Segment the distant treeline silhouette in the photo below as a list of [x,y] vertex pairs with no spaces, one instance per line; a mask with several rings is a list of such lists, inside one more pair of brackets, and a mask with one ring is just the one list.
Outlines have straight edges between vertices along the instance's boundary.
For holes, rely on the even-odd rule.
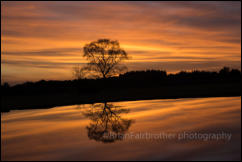
[[103,91],[110,89],[114,90],[124,88],[145,88],[161,86],[174,86],[203,84],[226,83],[241,82],[241,71],[236,69],[232,69],[225,67],[218,72],[202,71],[197,70],[190,72],[182,71],[178,73],[174,74],[167,74],[167,72],[162,70],[155,70],[133,71],[127,72],[116,77],[111,77],[103,79],[81,79],[77,80],[57,81],[47,81],[43,80],[36,82],[27,82],[13,86],[9,86],[7,82],[1,85],[2,95],[19,95],[40,94],[73,93],[82,94],[93,93]]

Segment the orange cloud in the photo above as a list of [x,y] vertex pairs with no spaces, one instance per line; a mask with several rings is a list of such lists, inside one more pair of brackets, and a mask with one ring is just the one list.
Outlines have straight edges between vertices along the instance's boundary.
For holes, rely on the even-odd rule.
[[226,66],[240,68],[241,52],[241,2],[1,2],[1,57],[2,77],[3,81],[15,82],[20,81],[44,79],[71,79],[71,69],[75,64],[87,62],[82,57],[82,47],[89,42],[101,38],[108,38],[120,41],[121,47],[125,49],[132,58],[126,63],[130,70],[150,68],[166,69],[169,73],[180,70],[203,69],[216,69]]

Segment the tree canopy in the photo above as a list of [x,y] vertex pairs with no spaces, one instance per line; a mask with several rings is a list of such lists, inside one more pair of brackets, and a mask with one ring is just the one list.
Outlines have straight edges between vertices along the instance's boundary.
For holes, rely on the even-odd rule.
[[83,67],[82,67],[81,71],[85,74],[85,77],[106,78],[108,77],[117,75],[126,70],[128,68],[124,65],[119,64],[124,60],[128,60],[128,55],[120,46],[119,42],[116,40],[103,39],[99,39],[99,40],[91,42],[91,43],[85,45],[83,49],[83,57],[87,59],[88,61],[87,65]]

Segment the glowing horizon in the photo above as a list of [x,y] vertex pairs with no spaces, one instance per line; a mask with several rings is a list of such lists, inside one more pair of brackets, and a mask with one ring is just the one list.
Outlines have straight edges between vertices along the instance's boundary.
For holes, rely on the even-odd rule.
[[217,70],[225,66],[241,69],[241,2],[49,2],[42,2],[1,2],[1,69],[2,82],[8,82],[12,84],[28,81],[34,81],[43,79],[48,80],[61,80],[72,79],[72,74],[71,69],[76,64],[83,64],[87,62],[82,56],[82,47],[87,43],[102,38],[108,38],[112,40],[118,40],[122,48],[124,48],[132,58],[125,63],[130,70],[163,69],[169,72],[176,72],[182,70]]

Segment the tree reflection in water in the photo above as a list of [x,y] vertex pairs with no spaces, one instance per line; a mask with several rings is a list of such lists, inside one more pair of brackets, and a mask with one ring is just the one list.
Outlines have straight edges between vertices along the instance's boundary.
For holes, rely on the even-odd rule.
[[83,111],[83,115],[87,117],[91,120],[91,122],[86,128],[88,131],[88,135],[89,139],[92,139],[106,143],[110,143],[114,142],[118,140],[123,140],[124,135],[128,130],[131,125],[134,121],[135,120],[125,119],[121,118],[121,114],[124,113],[128,113],[130,109],[126,109],[119,107],[121,106],[114,106],[113,104],[105,102],[106,103],[98,103],[91,105],[91,107]]

